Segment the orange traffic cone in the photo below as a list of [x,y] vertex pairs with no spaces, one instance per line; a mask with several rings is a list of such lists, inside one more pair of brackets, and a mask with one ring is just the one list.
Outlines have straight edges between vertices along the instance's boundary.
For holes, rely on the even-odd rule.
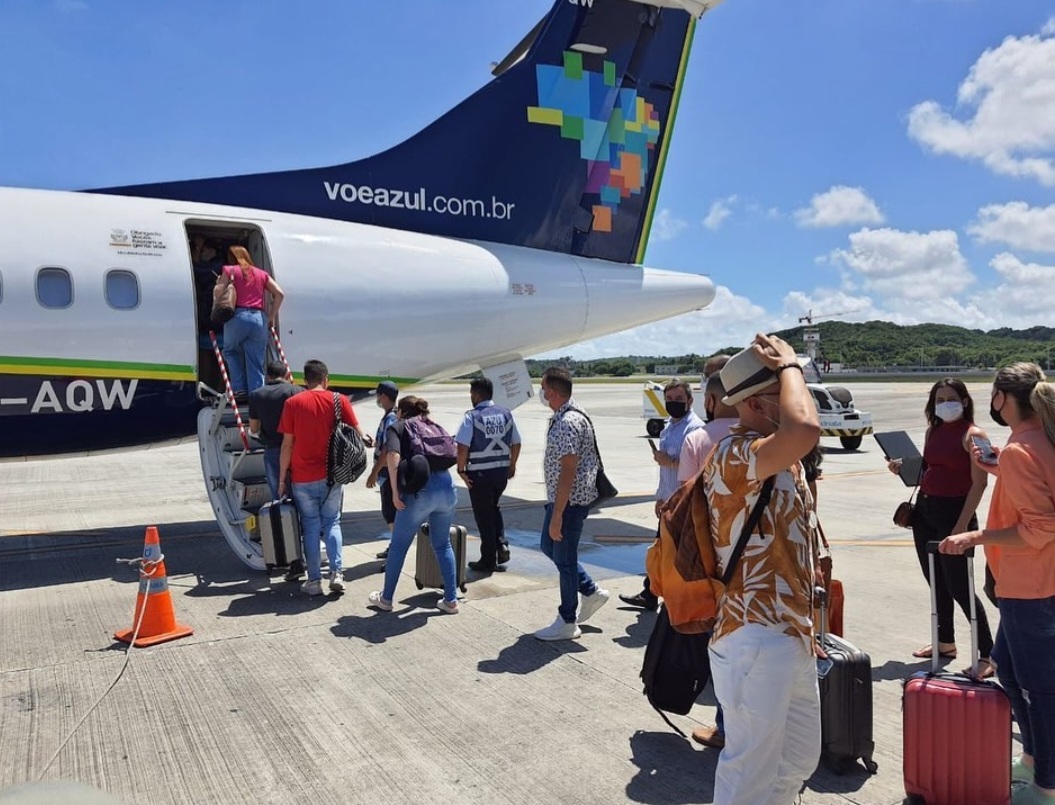
[[[132,628],[115,633],[115,639],[139,647],[147,647],[193,634],[193,629],[177,623],[169,590],[164,561],[160,549],[157,527],[149,526],[146,530],[143,555],[140,563],[140,582]],[[139,623],[142,615],[142,622],[137,636],[135,632],[135,624]]]

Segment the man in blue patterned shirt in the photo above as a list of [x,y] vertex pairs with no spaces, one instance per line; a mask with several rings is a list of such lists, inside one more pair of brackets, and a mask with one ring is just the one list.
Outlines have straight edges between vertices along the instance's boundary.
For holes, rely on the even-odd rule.
[[557,619],[549,626],[534,633],[536,638],[547,641],[575,639],[582,636],[578,624],[584,622],[609,600],[608,592],[598,587],[578,561],[578,544],[589,507],[597,497],[596,480],[599,463],[595,434],[590,420],[572,399],[572,381],[568,370],[552,366],[543,373],[540,395],[541,402],[554,412],[549,424],[544,459],[544,474],[547,493],[547,502],[541,536],[541,549],[556,565],[560,580],[560,602]]

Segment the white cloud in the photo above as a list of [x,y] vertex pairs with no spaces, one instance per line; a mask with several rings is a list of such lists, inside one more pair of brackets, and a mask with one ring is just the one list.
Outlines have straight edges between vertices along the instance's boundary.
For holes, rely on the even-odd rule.
[[683,219],[676,217],[669,209],[665,208],[659,211],[652,224],[651,237],[659,241],[668,241],[675,238],[688,226],[688,222]]
[[973,66],[958,90],[958,103],[964,112],[974,114],[961,119],[944,110],[934,99],[916,105],[909,114],[908,133],[914,140],[935,152],[983,162],[990,170],[1003,175],[1032,178],[1050,186],[1055,185],[1055,37],[1055,20],[1049,20],[1040,36],[1008,37],[996,48],[986,50]]
[[742,344],[746,346],[754,336],[758,329],[764,329],[766,310],[745,297],[734,294],[727,287],[718,285],[713,304],[705,310],[681,315],[662,322],[657,322],[557,350],[538,357],[556,357],[562,355],[572,355],[581,360],[628,355],[677,355],[693,353],[704,355],[726,346]]
[[1047,291],[1055,286],[1055,266],[1023,262],[1015,256],[1005,252],[998,255],[989,263],[1003,281],[998,287],[984,291],[976,295],[974,302],[984,310],[993,314],[1000,323],[995,326],[1008,326],[1021,328],[1050,323],[1051,300]]
[[1041,31],[1042,36],[1050,37],[1051,36],[1055,36],[1055,17],[1051,17],[1045,24],[1042,28]]
[[799,226],[812,228],[867,224],[881,224],[886,220],[878,207],[862,188],[837,185],[825,192],[812,197],[810,206],[796,210],[794,214]]
[[716,231],[733,212],[733,205],[737,202],[738,198],[735,194],[726,198],[717,200],[712,203],[708,213],[703,222],[703,226],[709,230]]
[[1046,252],[1055,250],[1055,205],[1044,207],[1030,207],[1027,203],[1019,201],[1000,205],[990,205],[979,209],[977,220],[967,227],[967,231],[981,242],[1000,242],[1016,249]]
[[851,235],[849,249],[832,251],[831,262],[845,267],[847,288],[854,289],[858,280],[864,289],[888,297],[898,297],[917,301],[953,297],[963,292],[975,279],[959,249],[957,234],[949,229],[923,233],[886,228],[872,229],[865,228]]

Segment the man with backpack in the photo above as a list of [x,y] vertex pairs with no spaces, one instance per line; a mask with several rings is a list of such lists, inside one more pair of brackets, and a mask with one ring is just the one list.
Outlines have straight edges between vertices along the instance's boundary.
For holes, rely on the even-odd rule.
[[516,464],[521,448],[521,438],[510,410],[493,402],[493,382],[484,376],[470,381],[470,398],[474,408],[466,413],[456,436],[458,474],[467,486],[473,511],[481,541],[481,555],[479,561],[467,563],[470,568],[479,572],[493,572],[510,559],[499,502],[508,482],[515,474]]
[[[791,803],[815,769],[820,755],[820,712],[812,621],[812,597],[816,548],[809,496],[799,459],[811,450],[820,434],[816,408],[806,386],[794,349],[778,337],[759,334],[748,348],[733,356],[720,373],[726,392],[723,402],[736,408],[740,423],[718,446],[703,471],[713,542],[721,570],[733,562],[735,543],[746,536],[745,547],[721,596],[709,651],[714,689],[725,713],[725,748],[719,758],[714,789],[714,805],[755,805],[759,803]],[[771,497],[752,534],[742,535],[740,530],[770,477],[774,478]]]
[[336,428],[335,395],[343,422],[353,427],[367,446],[372,445],[372,438],[362,435],[356,415],[346,396],[328,391],[328,368],[321,360],[308,360],[304,367],[306,390],[286,400],[278,427],[283,436],[281,449],[278,494],[283,497],[287,489],[287,477],[301,521],[308,580],[300,587],[308,596],[322,595],[320,536],[325,540],[330,568],[329,589],[334,592],[343,592],[342,548],[343,542],[340,524],[343,496],[343,485],[327,483],[327,465],[331,435]]
[[552,366],[542,376],[540,401],[554,413],[548,427],[544,459],[544,475],[548,500],[541,535],[541,549],[554,563],[559,573],[560,601],[557,617],[551,625],[533,633],[538,640],[551,641],[575,639],[581,636],[579,624],[589,619],[609,598],[609,592],[598,587],[578,561],[578,544],[589,507],[597,498],[597,476],[600,463],[592,422],[572,399],[572,380],[568,370]]

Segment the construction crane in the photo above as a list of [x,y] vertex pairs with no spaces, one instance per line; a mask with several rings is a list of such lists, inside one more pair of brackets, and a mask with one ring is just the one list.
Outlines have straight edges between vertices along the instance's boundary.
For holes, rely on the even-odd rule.
[[851,311],[838,312],[814,316],[811,308],[806,315],[798,318],[799,323],[805,322],[806,325],[803,330],[803,337],[806,349],[806,353],[812,360],[816,362],[818,355],[818,349],[820,342],[820,330],[812,325],[817,321],[845,315]]

